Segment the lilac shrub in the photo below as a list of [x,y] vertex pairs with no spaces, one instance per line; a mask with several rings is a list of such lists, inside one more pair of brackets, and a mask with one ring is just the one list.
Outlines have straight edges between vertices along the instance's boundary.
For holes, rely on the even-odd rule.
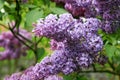
[[[97,33],[98,29],[101,28],[101,21],[95,18],[83,18],[77,19],[73,18],[71,14],[67,13],[56,16],[58,15],[49,14],[45,19],[41,19],[37,21],[38,22],[34,24],[35,28],[33,30],[36,36],[42,37],[46,37],[51,39],[51,43],[50,41],[51,47],[54,51],[51,55],[47,56],[39,63],[38,63],[29,70],[25,71],[21,76],[20,79],[25,80],[27,79],[32,80],[42,80],[42,79],[46,80],[46,78],[50,78],[51,75],[55,75],[61,73],[67,75],[76,71],[81,70],[85,68],[89,68],[92,64],[97,63],[104,64],[107,60],[105,56],[101,56],[101,55],[97,53],[101,51],[103,46],[103,42],[101,38]],[[96,58],[97,57],[99,58]]]

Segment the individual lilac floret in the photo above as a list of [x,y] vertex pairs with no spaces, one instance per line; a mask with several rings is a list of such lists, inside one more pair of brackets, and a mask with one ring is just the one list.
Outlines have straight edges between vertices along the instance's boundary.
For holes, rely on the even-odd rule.
[[98,36],[94,34],[87,34],[86,41],[83,45],[84,45],[85,49],[91,53],[96,53],[102,50],[103,45],[103,41],[102,41],[101,37]]
[[90,57],[89,53],[79,53],[77,57],[76,58],[77,63],[78,61],[79,68],[88,68],[93,62],[92,58]]
[[85,21],[83,22],[83,26],[81,26],[85,28],[85,30],[84,28],[85,32],[89,33],[88,32],[97,34],[98,29],[101,28],[102,24],[101,26],[101,21],[96,18],[89,18],[85,19]]
[[63,48],[64,48],[64,43],[62,42],[58,42],[53,39],[50,41],[51,49],[54,50],[59,50]]
[[75,71],[77,67],[74,61],[74,59],[70,58],[69,57],[66,63],[65,63],[62,69],[62,72],[66,75],[71,73]]

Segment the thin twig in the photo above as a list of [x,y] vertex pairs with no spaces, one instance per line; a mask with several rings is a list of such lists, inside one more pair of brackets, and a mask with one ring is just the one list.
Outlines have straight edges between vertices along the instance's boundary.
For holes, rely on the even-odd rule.
[[35,62],[36,64],[38,59],[37,54],[37,46],[36,41],[37,43],[36,39],[36,35],[34,38],[35,40],[34,44],[34,48],[35,60],[36,58]]
[[44,38],[42,36],[36,43],[38,46],[39,42]]
[[92,64],[93,70],[96,71],[96,68],[94,64]]
[[19,36],[30,43],[34,43],[33,42],[25,37],[19,33],[16,34]]
[[12,29],[16,29],[14,28],[17,27],[17,32],[19,32],[19,27],[21,20],[20,9],[20,5],[18,0],[14,0],[16,1],[16,6],[15,10],[16,8],[16,13],[15,24]]
[[6,29],[10,30],[9,29],[6,25],[5,25],[1,23],[0,24],[0,25]]
[[30,46],[27,44],[17,36],[14,32],[12,28],[9,28],[9,29],[16,38],[26,46],[33,51],[35,50]]
[[114,65],[108,60],[108,63],[114,72],[115,68]]

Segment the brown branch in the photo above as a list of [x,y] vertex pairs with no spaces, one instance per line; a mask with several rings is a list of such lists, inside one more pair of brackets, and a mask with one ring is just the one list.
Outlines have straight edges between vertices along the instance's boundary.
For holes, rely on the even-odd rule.
[[39,42],[44,38],[42,36],[36,43],[38,46]]
[[108,63],[114,72],[115,68],[114,65],[108,60]]
[[26,46],[33,51],[35,50],[30,46],[27,44],[22,40],[14,33],[13,29],[9,27],[9,29],[16,38]]
[[34,43],[33,42],[25,37],[19,33],[16,34],[19,36],[30,43]]
[[6,29],[10,30],[9,29],[6,25],[5,25],[1,23],[0,24],[0,25]]

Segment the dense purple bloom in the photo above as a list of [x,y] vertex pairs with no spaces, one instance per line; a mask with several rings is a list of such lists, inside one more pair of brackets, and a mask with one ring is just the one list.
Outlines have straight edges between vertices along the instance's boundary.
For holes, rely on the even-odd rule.
[[[80,69],[86,68],[90,67],[93,63],[97,62],[100,63],[106,61],[101,59],[104,58],[98,55],[100,54],[97,53],[101,51],[103,46],[103,42],[101,38],[97,33],[98,29],[101,28],[101,21],[95,18],[87,18],[74,19],[71,14],[68,13],[62,14],[57,17],[57,15],[50,14],[44,19],[40,19],[35,25],[34,23],[35,27],[33,30],[33,31],[37,36],[50,38],[51,40],[50,45],[51,43],[51,47],[54,51],[50,56],[46,56],[41,62],[36,64],[31,70],[27,70],[29,71],[23,73],[21,77],[28,79],[41,80],[41,79],[46,80],[47,78],[49,79],[53,79],[54,77],[51,78],[51,75],[55,75],[61,73],[65,74],[66,75],[74,72]],[[97,59],[95,58],[99,56],[100,59]]]
[[40,19],[35,25],[34,23],[35,27],[33,31],[34,33],[35,31],[35,35],[42,36],[44,36],[55,40],[59,42],[63,42],[62,41],[75,39],[75,41],[79,40],[81,37],[86,35],[86,33],[91,32],[95,32],[96,34],[99,27],[100,29],[101,25],[99,20],[94,18],[82,19],[74,19],[71,14],[67,13],[63,14],[61,14],[58,18],[57,15],[51,15],[53,14],[48,15],[45,19]]
[[[99,17],[97,16],[101,17],[102,25],[101,29],[102,28],[106,33],[111,33],[117,30],[120,24],[120,0],[63,0],[65,1],[61,1],[65,4],[64,6],[67,11],[68,9],[68,13],[69,11],[73,16],[78,17],[82,17],[80,16],[89,18],[93,17],[91,18],[95,17]],[[55,2],[59,2],[59,0],[55,0]]]
[[57,41],[62,41],[66,38],[66,34],[63,34],[69,26],[72,21],[74,21],[74,20],[71,14],[63,14],[58,17],[56,16],[58,15],[55,15],[51,14],[47,16],[44,20],[42,19],[41,19],[36,23],[38,24],[34,24],[35,26],[34,30],[32,31],[35,32],[36,35],[40,36],[44,36],[49,38],[54,39]]
[[98,36],[93,34],[88,34],[87,37],[86,42],[83,44],[87,51],[89,51],[90,53],[93,52],[91,53],[96,53],[102,50],[103,45],[103,41],[102,41],[101,37]]
[[99,0],[96,0],[95,4],[94,2],[95,7],[97,10],[98,15],[99,15],[103,18],[102,22],[103,20],[103,25],[102,29],[108,33],[112,33],[114,31],[119,27],[120,23],[119,20],[120,22],[120,0],[113,0],[115,1],[111,0],[101,0],[103,1]]
[[19,80],[22,73],[15,73],[10,76],[5,77],[5,79],[3,80]]
[[33,67],[29,67],[31,68],[26,69],[21,75],[19,79],[20,80],[39,80],[39,79],[35,74],[33,71]]

